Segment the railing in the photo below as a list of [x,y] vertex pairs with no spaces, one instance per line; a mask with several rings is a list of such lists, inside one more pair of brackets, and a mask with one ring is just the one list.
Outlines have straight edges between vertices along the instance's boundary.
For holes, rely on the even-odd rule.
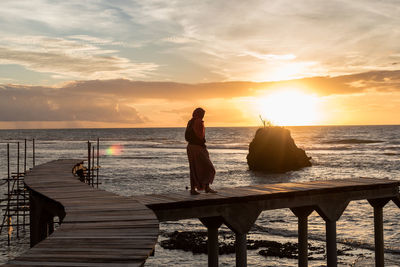
[[[1,142],[6,145],[6,147],[7,177],[2,179],[4,181],[1,185],[7,185],[7,192],[4,196],[5,198],[0,199],[0,206],[3,216],[0,227],[0,234],[2,234],[5,229],[7,232],[7,243],[9,247],[13,232],[18,239],[20,236],[20,230],[25,231],[25,227],[29,225],[27,218],[29,215],[29,201],[26,189],[23,182],[24,177],[28,169],[28,150],[27,145],[28,141],[26,138],[24,141],[8,142]],[[31,145],[32,153],[31,151],[32,167],[35,166],[35,140],[32,138]],[[23,151],[21,151],[21,143],[25,144],[24,145]],[[13,162],[14,168],[11,165]],[[12,151],[14,155],[12,158]]]

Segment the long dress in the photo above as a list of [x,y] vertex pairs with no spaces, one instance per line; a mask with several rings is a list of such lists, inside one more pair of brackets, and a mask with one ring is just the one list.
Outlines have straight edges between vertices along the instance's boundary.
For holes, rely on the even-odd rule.
[[[195,118],[188,122],[188,127],[192,127],[195,134],[198,139],[200,139],[196,141],[189,141],[187,148],[187,152],[190,170],[190,182],[191,186],[199,190],[204,190],[206,185],[212,184],[215,176],[215,169],[209,157],[209,154],[205,145],[205,134],[204,122],[199,118]],[[204,141],[200,142],[198,141],[203,139]]]

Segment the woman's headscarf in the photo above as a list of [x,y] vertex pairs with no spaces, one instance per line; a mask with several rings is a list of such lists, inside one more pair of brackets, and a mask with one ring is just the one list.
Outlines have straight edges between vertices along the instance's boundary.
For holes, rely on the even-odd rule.
[[203,119],[203,118],[205,114],[205,110],[199,107],[200,108],[196,108],[193,112],[192,117],[194,118],[198,118]]

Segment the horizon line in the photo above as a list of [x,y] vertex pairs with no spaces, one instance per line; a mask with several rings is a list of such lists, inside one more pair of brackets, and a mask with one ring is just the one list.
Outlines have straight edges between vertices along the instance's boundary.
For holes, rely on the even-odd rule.
[[[186,126],[150,126],[146,127],[110,127],[89,127],[87,128],[83,127],[69,128],[65,128],[59,127],[61,128],[0,128],[0,131],[17,130],[88,130],[92,129],[96,130],[107,129],[157,129],[180,128],[186,128]],[[325,125],[272,125],[272,127],[350,127],[371,126],[400,126],[400,124],[327,124]],[[206,128],[254,128],[258,127],[259,128],[263,128],[263,125],[248,125],[244,126],[206,126]]]

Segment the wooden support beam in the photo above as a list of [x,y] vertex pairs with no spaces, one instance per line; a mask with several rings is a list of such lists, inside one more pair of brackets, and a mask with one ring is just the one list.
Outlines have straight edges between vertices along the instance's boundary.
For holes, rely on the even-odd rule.
[[327,262],[327,266],[330,267],[336,267],[337,265],[337,253],[336,232],[336,221],[332,221],[328,220],[326,222],[325,220],[326,228],[326,244]]
[[208,266],[211,267],[218,267],[218,257],[219,253],[218,236],[218,228],[222,225],[223,221],[223,217],[206,217],[204,218],[199,218],[202,223],[207,227],[208,237],[207,245],[208,247]]
[[222,211],[222,215],[224,222],[230,229],[236,233],[247,233],[251,229],[262,210],[256,205],[251,204],[244,202],[246,203],[239,203],[230,205]]
[[378,266],[384,266],[384,244],[383,221],[383,207],[392,199],[388,198],[384,198],[382,199],[369,199],[368,201],[370,204],[374,209],[374,230],[375,252],[375,265]]
[[399,209],[400,207],[400,197],[398,194],[397,196],[391,199],[396,205]]
[[236,262],[236,266],[239,267],[246,267],[247,265],[247,235],[243,233],[235,233],[235,244]]
[[48,214],[47,218],[47,222],[48,232],[47,230],[48,235],[51,235],[54,231],[54,217],[50,214]]
[[45,203],[40,195],[32,191],[31,190],[29,200],[30,198],[30,247],[34,246],[41,241],[45,239],[48,235],[48,218],[46,217],[46,213],[44,209]]
[[326,228],[326,241],[327,263],[328,267],[337,267],[337,254],[336,231],[336,222],[340,217],[346,208],[349,202],[347,199],[334,199],[336,200],[325,201],[317,204],[316,210],[321,217],[325,220]]
[[253,225],[261,212],[260,207],[247,203],[238,203],[230,206],[229,208],[225,209],[222,216],[226,225],[235,233],[236,241],[235,239],[236,262],[236,266],[241,267],[247,266],[247,246],[246,235]]
[[308,207],[302,207],[292,208],[291,210],[298,218],[298,266],[300,267],[304,267],[308,266],[308,216],[314,211],[314,207],[306,206]]
[[30,246],[32,247],[47,237],[54,232],[54,217],[58,216],[61,222],[65,216],[65,212],[63,206],[56,202],[51,201],[47,198],[39,194],[32,190],[29,190],[30,216]]

